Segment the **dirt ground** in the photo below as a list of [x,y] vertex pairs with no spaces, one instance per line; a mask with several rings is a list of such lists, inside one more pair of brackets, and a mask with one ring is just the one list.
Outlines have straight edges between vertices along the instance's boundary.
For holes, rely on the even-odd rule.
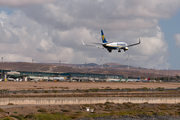
[[[84,116],[93,116],[91,115],[97,116],[98,114],[102,114],[111,116],[114,115],[117,117],[119,117],[116,115],[121,115],[119,116],[126,115],[155,115],[174,116],[179,115],[179,109],[180,105],[178,104],[147,104],[149,103],[139,104],[127,103],[119,104],[109,103],[107,102],[103,104],[95,104],[87,105],[89,104],[81,105],[58,105],[38,106],[14,106],[14,105],[8,108],[3,108],[1,107],[5,113],[9,113],[9,115],[13,115],[16,116],[20,115],[25,117],[27,115],[33,115],[43,113],[48,113],[52,114],[57,113],[62,113],[67,115],[74,119],[86,117]],[[87,107],[91,108],[90,109],[90,111],[87,111]],[[93,108],[93,113],[91,113],[91,111]],[[1,111],[0,116],[2,113]]]
[[[84,113],[86,115],[91,115],[91,113],[86,111],[86,107],[89,107],[94,109],[95,114],[106,114],[104,113],[110,114],[113,110],[114,114],[112,115],[117,115],[114,113],[121,111],[127,112],[128,111],[134,112],[133,114],[140,114],[154,115],[155,113],[159,115],[179,115],[180,113],[180,104],[175,105],[167,104],[169,105],[165,105],[145,104],[147,103],[141,104],[135,104],[129,103],[123,104],[119,104],[103,103],[105,104],[84,105],[52,105],[44,106],[30,105],[22,106],[24,105],[19,106],[13,105],[0,106],[0,107],[4,112],[0,112],[0,118],[4,116],[4,113],[11,113],[8,115],[22,115],[24,116],[29,115],[33,115],[41,113],[48,113],[52,114],[57,113],[63,113],[74,118],[79,118],[84,117]],[[127,88],[141,88],[145,87],[150,88],[154,88],[154,89],[159,87],[168,89],[172,88],[176,89],[176,88],[180,87],[180,83],[152,83],[130,82],[122,83],[120,82],[0,82],[0,89],[18,90],[41,89],[48,90],[51,88],[55,88],[56,90],[60,89],[70,89],[68,90],[84,89],[84,90],[96,88],[103,89],[108,87],[109,88],[115,89],[120,88],[118,89]],[[139,110],[142,110],[137,113],[135,112]],[[131,114],[133,113],[127,113],[127,115]]]
[[163,87],[167,89],[174,88],[174,89],[180,87],[180,83],[170,83],[166,82],[158,83],[150,83],[132,82],[127,82],[123,83],[119,82],[0,82],[0,89],[18,90],[22,90],[39,89],[50,90],[48,89],[54,88],[58,90],[58,89],[60,90],[64,88],[65,89],[71,90],[82,89],[91,89],[96,88],[103,89],[108,87],[114,89],[120,88],[118,89],[127,88],[141,88],[145,87],[150,88],[154,88],[154,89],[159,87]]

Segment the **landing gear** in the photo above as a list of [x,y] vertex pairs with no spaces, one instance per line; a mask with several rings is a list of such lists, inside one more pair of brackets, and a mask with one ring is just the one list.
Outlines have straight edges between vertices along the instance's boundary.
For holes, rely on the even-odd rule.
[[120,48],[118,51],[119,52],[121,52]]
[[110,49],[107,50],[110,52],[112,52],[112,50]]

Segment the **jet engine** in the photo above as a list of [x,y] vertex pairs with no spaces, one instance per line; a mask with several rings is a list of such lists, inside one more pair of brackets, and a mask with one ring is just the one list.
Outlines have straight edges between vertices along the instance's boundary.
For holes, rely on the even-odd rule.
[[124,47],[124,51],[128,50],[128,47]]

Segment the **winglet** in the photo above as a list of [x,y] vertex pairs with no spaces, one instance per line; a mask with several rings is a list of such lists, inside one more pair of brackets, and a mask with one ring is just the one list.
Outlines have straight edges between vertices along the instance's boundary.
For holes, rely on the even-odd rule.
[[83,40],[82,41],[83,45],[86,45]]
[[141,42],[140,37],[139,39],[139,45]]

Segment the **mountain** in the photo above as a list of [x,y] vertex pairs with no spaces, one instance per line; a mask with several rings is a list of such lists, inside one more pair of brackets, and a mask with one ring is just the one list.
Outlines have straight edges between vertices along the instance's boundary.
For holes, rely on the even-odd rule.
[[107,63],[102,65],[94,64],[96,63],[78,64],[66,64],[60,63],[62,64],[56,63],[36,63],[18,62],[2,62],[4,63],[0,63],[0,69],[4,68],[3,69],[15,71],[25,71],[50,72],[63,72],[80,73],[84,73],[103,74],[120,75],[124,75],[125,77],[129,76],[138,77],[138,76],[145,77],[153,77],[176,76],[176,75],[180,76],[180,70],[158,70],[152,69],[138,68],[131,66],[129,66],[129,70],[127,69],[127,65],[124,65],[116,63]]

